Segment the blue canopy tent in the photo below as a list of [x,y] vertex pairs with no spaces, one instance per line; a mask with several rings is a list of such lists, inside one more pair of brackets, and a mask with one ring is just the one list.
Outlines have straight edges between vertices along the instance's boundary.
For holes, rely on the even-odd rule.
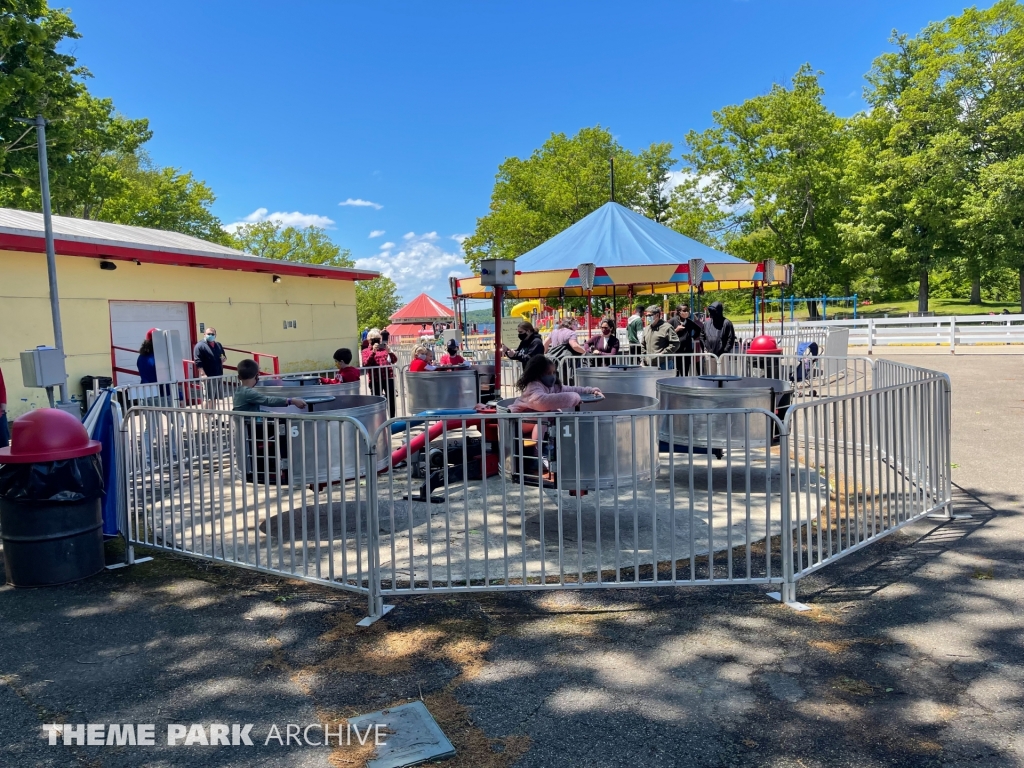
[[[692,258],[705,262],[702,283],[707,290],[761,287],[765,282],[763,265],[752,263],[717,250],[673,230],[617,203],[609,202],[545,242],[516,259],[516,284],[504,290],[505,297],[515,299],[542,299],[584,295],[577,270],[580,264],[593,263],[597,268],[592,291],[593,296],[622,296],[628,294],[664,294],[688,292],[690,287],[689,263]],[[456,298],[490,298],[490,287],[481,285],[478,276],[455,281]],[[788,270],[779,270],[773,283],[787,282]]]

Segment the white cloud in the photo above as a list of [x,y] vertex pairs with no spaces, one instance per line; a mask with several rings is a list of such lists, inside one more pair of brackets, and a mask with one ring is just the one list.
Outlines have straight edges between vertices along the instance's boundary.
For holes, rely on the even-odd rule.
[[460,254],[447,251],[436,242],[440,239],[435,231],[419,235],[409,232],[400,247],[390,242],[383,244],[380,253],[371,257],[356,259],[357,268],[378,271],[394,280],[400,293],[407,301],[422,291],[440,298],[449,294],[448,278],[468,276],[472,274]]
[[415,233],[411,231],[403,235],[403,239],[408,240],[410,240],[415,237]]
[[355,199],[349,198],[344,201],[339,203],[339,206],[370,207],[379,210],[383,208],[382,205],[374,202],[357,198]]
[[465,240],[470,237],[470,233],[460,233],[451,235],[450,238],[456,242],[461,246]]
[[374,230],[370,232],[369,237],[371,239],[381,236],[385,234],[385,230]]
[[224,226],[225,231],[234,232],[243,224],[271,221],[285,227],[293,227],[304,228],[313,226],[323,228],[333,227],[336,222],[328,217],[315,214],[307,214],[296,211],[292,212],[276,212],[270,213],[267,208],[261,207],[246,216],[241,220]]

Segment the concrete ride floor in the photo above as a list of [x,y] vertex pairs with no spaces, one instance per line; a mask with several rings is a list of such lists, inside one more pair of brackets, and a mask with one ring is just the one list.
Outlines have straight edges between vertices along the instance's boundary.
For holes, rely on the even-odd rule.
[[[154,561],[58,588],[0,591],[0,766],[358,766],[366,763],[365,749],[263,744],[271,724],[331,722],[422,698],[458,752],[446,765],[467,767],[758,766],[805,768],[820,766],[1024,766],[1024,560],[1020,544],[1024,529],[1024,354],[878,349],[875,354],[948,372],[953,384],[953,474],[956,511],[973,515],[967,520],[919,522],[801,581],[799,597],[813,608],[800,614],[765,598],[761,586],[426,596],[395,599],[396,609],[368,630],[354,627],[367,608],[359,595],[157,552]],[[153,723],[161,736],[169,723],[253,723],[253,747],[189,746],[48,746],[41,725],[49,723]]]

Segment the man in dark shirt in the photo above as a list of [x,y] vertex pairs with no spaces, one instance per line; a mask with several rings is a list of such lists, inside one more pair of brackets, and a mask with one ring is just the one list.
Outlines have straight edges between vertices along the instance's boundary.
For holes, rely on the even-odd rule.
[[[677,307],[676,313],[668,321],[674,329],[680,341],[678,352],[688,356],[694,352],[694,340],[700,338],[702,333],[702,327],[691,318],[690,308],[688,304],[682,304]],[[692,359],[686,356],[683,360],[683,366],[677,367],[677,375],[690,375]]]
[[194,350],[194,362],[201,376],[206,376],[210,377],[223,375],[223,364],[227,358],[223,346],[216,341],[216,328],[208,327],[205,331],[204,340],[196,344]]
[[702,341],[705,351],[717,356],[731,353],[736,342],[736,336],[732,322],[724,316],[724,307],[721,302],[716,301],[707,307],[708,315],[703,324]]

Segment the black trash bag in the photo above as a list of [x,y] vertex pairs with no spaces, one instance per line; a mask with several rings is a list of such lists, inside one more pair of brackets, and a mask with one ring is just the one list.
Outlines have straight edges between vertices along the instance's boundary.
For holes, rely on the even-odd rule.
[[98,453],[87,456],[57,461],[28,464],[0,464],[0,498],[16,502],[49,501],[54,502],[72,502],[101,497],[104,492],[104,487],[101,462]]

